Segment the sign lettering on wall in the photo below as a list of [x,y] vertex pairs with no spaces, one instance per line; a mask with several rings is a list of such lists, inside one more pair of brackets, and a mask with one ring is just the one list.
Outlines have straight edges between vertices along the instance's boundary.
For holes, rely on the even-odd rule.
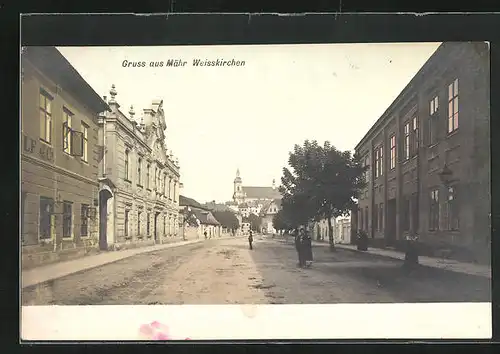
[[[43,159],[50,162],[54,162],[54,155],[53,148],[42,143],[40,143],[38,149],[38,155]],[[37,145],[38,141],[24,134],[23,135],[23,151],[31,154],[37,152]]]

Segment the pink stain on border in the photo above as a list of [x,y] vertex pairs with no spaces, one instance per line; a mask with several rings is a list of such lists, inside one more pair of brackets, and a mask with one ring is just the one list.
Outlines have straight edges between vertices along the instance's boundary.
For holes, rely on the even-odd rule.
[[[145,324],[141,325],[139,331],[142,337],[147,340],[174,340],[169,334],[169,327],[157,321],[154,321],[149,324]],[[187,336],[184,340],[191,340]]]

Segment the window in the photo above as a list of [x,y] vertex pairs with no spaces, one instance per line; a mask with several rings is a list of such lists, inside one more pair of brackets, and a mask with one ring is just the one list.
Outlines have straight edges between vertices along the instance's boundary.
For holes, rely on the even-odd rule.
[[50,198],[40,197],[40,210],[39,219],[40,217],[39,224],[39,235],[40,239],[50,239],[52,236],[52,232],[54,225],[54,220],[53,216],[54,210],[54,200]]
[[167,178],[166,173],[163,177],[163,193],[166,197],[167,193],[167,191],[166,180]]
[[379,210],[378,205],[374,205],[376,206],[373,209],[373,228],[376,232],[377,231],[379,230],[378,219],[379,221],[378,214]]
[[53,99],[49,94],[42,90],[40,90],[39,96],[40,118],[40,139],[50,144],[52,141],[52,111],[51,113],[52,99]]
[[80,236],[86,237],[87,235],[88,237],[88,221],[89,209],[89,205],[83,204],[81,206],[81,217],[80,232]]
[[412,193],[411,206],[412,228],[415,232],[418,232],[419,228],[419,206],[418,195],[419,194],[415,193],[413,195]]
[[384,223],[383,225],[384,219],[384,214],[383,203],[380,203],[379,206],[379,214],[378,212],[379,219],[378,223],[379,229],[379,231],[383,231],[384,227]]
[[451,133],[457,129],[458,129],[458,79],[455,79],[455,81],[449,85],[448,90],[448,133]]
[[124,235],[127,236],[129,235],[129,231],[128,233],[129,227],[129,210],[125,210],[124,221]]
[[437,141],[437,136],[439,120],[438,115],[438,105],[439,103],[438,96],[435,96],[430,102],[430,108],[429,125],[428,130],[429,128],[429,145],[434,145]]
[[409,231],[410,227],[410,199],[406,197],[405,197],[402,202],[402,231]]
[[72,119],[73,115],[68,109],[64,108],[63,111],[63,151],[68,154],[71,154],[71,146],[72,140],[71,142],[72,123]]
[[392,135],[390,138],[390,169],[394,169],[396,165],[396,139],[395,135]]
[[137,184],[140,185],[142,184],[142,173],[141,168],[142,170],[142,160],[143,159],[139,158],[138,159],[137,165],[138,163],[137,170]]
[[451,186],[448,189],[446,205],[447,223],[447,230],[459,230],[459,221],[458,204],[456,188],[457,187]]
[[403,155],[404,161],[408,160],[410,156],[410,124],[409,122],[404,125],[403,146]]
[[411,140],[411,156],[413,157],[417,155],[418,151],[419,142],[418,139],[418,118],[413,116],[412,121]]
[[149,237],[150,233],[150,213],[148,213],[146,214],[147,218],[147,234]]
[[63,237],[66,238],[71,238],[72,236],[72,203],[64,200],[63,205]]
[[375,177],[378,178],[378,177],[383,175],[383,146],[382,146],[375,148]]
[[150,166],[148,163],[146,173],[146,188],[150,189]]
[[139,210],[137,217],[138,218],[137,225],[137,235],[140,235],[141,233],[141,213]]
[[88,126],[86,126],[83,122],[82,124],[83,142],[83,148],[82,159],[84,162],[88,162]]
[[429,230],[433,231],[434,230],[438,230],[439,228],[439,192],[437,188],[433,189],[431,189],[430,194],[430,198],[429,219]]
[[157,168],[155,168],[154,171],[153,187],[154,190],[158,189],[157,188]]
[[171,201],[172,197],[172,178],[169,178],[169,198]]
[[163,230],[163,234],[166,235],[166,230],[167,216],[164,216]]
[[128,150],[126,150],[125,153],[124,162],[125,176],[125,180],[129,180],[129,161],[130,155]]

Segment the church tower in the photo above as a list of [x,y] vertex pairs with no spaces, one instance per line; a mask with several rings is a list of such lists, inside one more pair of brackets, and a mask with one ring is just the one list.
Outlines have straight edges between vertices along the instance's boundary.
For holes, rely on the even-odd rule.
[[234,180],[234,186],[233,201],[239,204],[243,202],[244,200],[244,196],[242,188],[242,180],[240,176],[240,174],[239,167],[236,172],[236,177]]

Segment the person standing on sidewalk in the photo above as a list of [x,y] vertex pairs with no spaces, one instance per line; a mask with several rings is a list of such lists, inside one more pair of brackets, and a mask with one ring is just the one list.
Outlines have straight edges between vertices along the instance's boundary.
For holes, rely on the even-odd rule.
[[253,248],[252,244],[253,242],[253,238],[252,231],[250,231],[248,239],[249,243],[249,249],[252,250]]
[[301,227],[296,235],[295,242],[295,243],[298,254],[299,262],[298,266],[301,267],[301,268],[305,266],[304,249],[304,241],[303,243],[304,235],[304,231]]
[[304,233],[303,242],[304,262],[307,268],[311,266],[313,261],[312,246],[312,242],[311,235],[307,232]]

